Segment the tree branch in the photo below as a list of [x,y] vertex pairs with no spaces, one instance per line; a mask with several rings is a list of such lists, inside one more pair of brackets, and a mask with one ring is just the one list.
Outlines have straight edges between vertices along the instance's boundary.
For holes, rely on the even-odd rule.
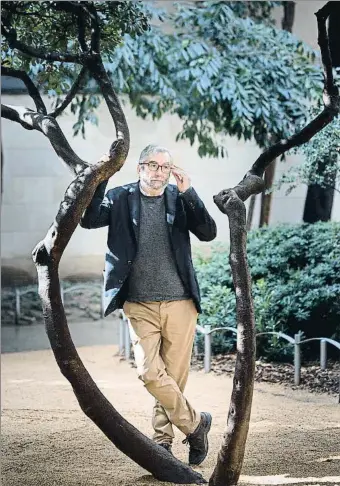
[[55,118],[42,114],[21,106],[1,105],[1,115],[2,117],[18,123],[26,129],[33,130],[37,130],[44,134],[49,140],[52,146],[57,154],[72,172],[76,175],[90,165],[78,157],[78,155],[73,151]]
[[34,111],[24,107],[14,107],[7,105],[1,104],[1,117],[18,123],[22,125],[24,129],[33,130],[35,129],[41,132],[41,128],[37,126],[33,126],[32,120],[28,118],[26,122],[23,112],[31,113],[35,113]]
[[79,44],[83,53],[89,52],[86,41],[86,29],[85,14],[86,10],[82,2],[70,1],[63,1],[55,4],[55,9],[58,10],[73,14],[77,18],[78,32],[78,38]]
[[[95,55],[86,59],[85,64],[88,68],[91,74],[96,81],[103,95],[116,129],[116,139],[123,141],[125,146],[129,148],[130,140],[130,136],[128,127],[125,116],[118,98],[113,88],[112,84],[106,71],[100,56]],[[123,148],[122,144],[120,148]]]
[[17,50],[21,53],[26,56],[49,61],[58,62],[68,62],[78,64],[82,64],[83,62],[82,57],[78,55],[74,54],[52,51],[44,51],[36,48],[32,46],[27,45],[19,40],[17,40],[17,36],[15,31],[10,32],[2,25],[2,30],[3,34],[7,40],[10,47]]
[[42,99],[39,91],[29,76],[25,71],[21,71],[1,65],[1,69],[3,75],[17,78],[22,80],[26,87],[29,94],[33,100],[35,104],[37,111],[45,115],[47,114],[47,110],[45,105]]
[[47,115],[54,118],[58,117],[66,108],[71,102],[76,94],[83,86],[86,78],[87,68],[83,66],[77,78],[61,104],[52,112]]
[[78,40],[81,48],[84,53],[85,53],[89,50],[88,49],[86,41],[86,25],[83,8],[80,8],[77,14],[78,34]]
[[[332,63],[329,48],[329,44],[326,26],[327,19],[333,8],[332,2],[328,2],[325,6],[316,13],[318,26],[318,41],[320,48],[324,71],[324,89],[323,96],[324,108],[322,112],[301,130],[286,140],[282,140],[268,148],[260,155],[242,181],[233,189],[243,202],[260,188],[263,174],[265,170],[275,158],[279,157],[292,148],[299,146],[307,142],[315,135],[331,122],[339,113],[340,107],[339,89],[334,82],[332,71]],[[221,191],[218,195],[214,196],[214,200],[221,211],[225,213],[224,205],[228,200],[230,189]],[[261,179],[255,184],[256,178]]]
[[100,29],[98,15],[97,11],[94,5],[93,4],[88,2],[83,4],[83,8],[87,11],[91,20],[91,53],[94,54],[99,54],[100,50]]

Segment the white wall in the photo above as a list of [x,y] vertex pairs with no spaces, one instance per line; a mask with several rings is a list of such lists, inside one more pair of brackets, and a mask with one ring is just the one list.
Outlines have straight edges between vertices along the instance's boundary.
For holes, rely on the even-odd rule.
[[[31,252],[38,241],[44,237],[57,211],[61,199],[71,179],[71,175],[55,154],[47,139],[40,133],[23,129],[18,123],[2,120],[2,132],[4,163],[4,190],[2,206],[2,226],[1,230],[2,264],[5,268],[3,285],[7,283],[9,274],[15,275],[18,269],[35,277],[35,270],[31,258]],[[228,159],[200,159],[195,148],[183,141],[176,143],[175,138],[180,129],[180,121],[175,116],[165,116],[158,122],[140,120],[127,104],[124,108],[131,133],[131,146],[129,156],[122,170],[110,180],[108,188],[136,180],[136,162],[140,152],[148,143],[157,143],[167,147],[172,151],[176,162],[191,175],[193,185],[215,219],[218,227],[218,240],[228,241],[228,218],[220,213],[212,201],[212,196],[222,189],[235,185],[245,174],[260,152],[254,143],[245,143],[229,137],[227,141]],[[86,230],[79,227],[75,232],[63,256],[60,267],[62,278],[78,274],[91,274],[100,275],[103,267],[103,256],[105,249],[106,229]],[[114,127],[106,107],[103,102],[99,109],[99,128],[88,124],[86,140],[72,137],[73,116],[69,114],[60,118],[60,124],[71,145],[78,155],[88,161],[94,161],[107,151],[114,138]],[[281,222],[301,223],[306,187],[299,187],[288,196],[284,196],[284,189],[274,194],[270,224]],[[316,32],[313,13],[323,2],[307,2],[297,2],[297,20],[304,25],[296,29],[300,36],[315,38]],[[31,106],[29,97],[22,95],[3,95],[1,103]],[[283,170],[298,162],[298,156],[290,156],[286,163],[278,163],[277,178]],[[338,193],[334,200],[333,219],[340,220],[340,198]],[[259,222],[259,199],[255,207],[254,224]],[[208,243],[201,243],[193,236],[193,246],[208,247]]]

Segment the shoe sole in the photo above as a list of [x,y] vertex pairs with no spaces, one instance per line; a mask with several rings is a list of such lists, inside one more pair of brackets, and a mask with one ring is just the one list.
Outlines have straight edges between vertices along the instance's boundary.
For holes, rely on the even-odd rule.
[[208,434],[210,430],[212,422],[212,418],[211,414],[207,413],[206,414],[207,418],[208,416],[208,422],[206,431],[205,440],[206,453],[205,455],[200,462],[196,463],[189,463],[190,466],[198,466],[203,463],[203,462],[206,458],[208,454],[209,443],[208,440]]

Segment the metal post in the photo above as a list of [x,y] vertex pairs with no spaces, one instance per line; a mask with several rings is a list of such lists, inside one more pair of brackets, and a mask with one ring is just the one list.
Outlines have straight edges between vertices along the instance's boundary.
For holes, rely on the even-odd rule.
[[120,319],[119,330],[119,354],[121,355],[123,354],[124,346],[124,329],[126,324],[124,318],[122,318]]
[[15,321],[18,325],[21,312],[20,305],[20,291],[19,289],[15,289],[15,295],[16,299],[15,308]]
[[101,319],[104,319],[105,315],[104,317],[104,301],[105,293],[105,289],[104,285],[102,285],[101,300],[101,307],[100,311]]
[[321,340],[320,343],[320,366],[321,370],[325,370],[327,367],[327,341],[323,340]]
[[300,333],[294,335],[295,340],[294,349],[294,381],[295,385],[299,385],[300,384],[301,374],[301,359],[300,338]]
[[124,324],[125,324],[124,328],[125,334],[125,340],[124,338],[125,344],[125,359],[128,360],[130,359],[130,339],[129,326],[129,322],[127,319]]
[[195,358],[198,356],[198,345],[197,340],[198,336],[197,335],[197,331],[195,332],[194,343],[193,350],[193,354]]
[[205,373],[209,373],[211,369],[211,336],[210,332],[211,330],[211,326],[209,325],[205,325],[204,328],[204,367]]

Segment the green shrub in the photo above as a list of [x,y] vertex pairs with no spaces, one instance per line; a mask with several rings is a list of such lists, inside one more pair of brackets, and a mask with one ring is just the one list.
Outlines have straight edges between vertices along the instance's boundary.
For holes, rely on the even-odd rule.
[[[292,336],[301,330],[305,338],[322,336],[340,340],[340,224],[333,222],[312,224],[282,225],[254,230],[248,234],[247,251],[252,280],[252,288],[257,332],[282,331]],[[200,256],[195,258],[195,266],[201,290],[203,312],[198,319],[201,325],[209,324],[213,327],[236,326],[236,313],[234,292],[229,262],[229,250],[224,246],[218,244],[213,246],[212,255],[207,258]],[[292,360],[293,347],[283,340],[269,335],[257,337],[257,352],[259,356],[274,360]],[[213,333],[212,345],[214,355],[235,349],[236,335],[230,332],[219,332]],[[319,358],[319,343],[302,346],[303,354],[309,358]],[[202,335],[198,339],[198,346],[202,349]]]

